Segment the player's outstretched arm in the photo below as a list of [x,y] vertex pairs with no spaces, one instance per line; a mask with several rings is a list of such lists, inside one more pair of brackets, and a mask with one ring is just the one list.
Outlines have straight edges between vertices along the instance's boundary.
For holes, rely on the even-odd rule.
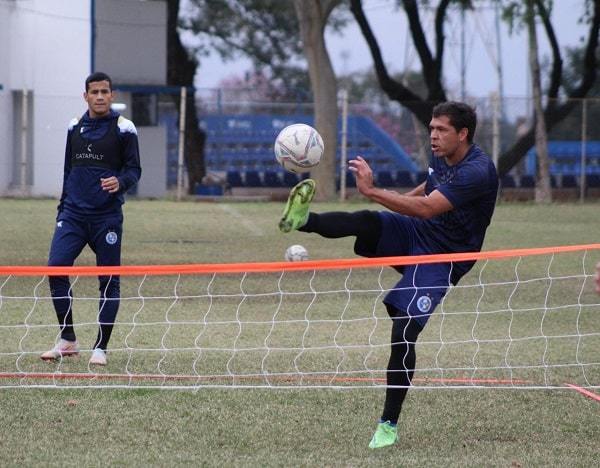
[[[357,156],[356,159],[349,161],[349,166],[355,175],[356,182],[359,192],[371,200],[380,204],[391,210],[406,215],[426,219],[433,217],[445,212],[452,210],[453,206],[447,198],[440,192],[436,190],[432,192],[429,196],[402,195],[398,193],[375,187],[373,180],[373,174],[369,165],[361,156]],[[421,187],[424,189],[423,183]]]
[[420,197],[425,196],[425,189],[426,183],[424,182],[419,185],[413,189],[403,194],[403,195],[407,196],[411,196],[416,197],[414,196]]

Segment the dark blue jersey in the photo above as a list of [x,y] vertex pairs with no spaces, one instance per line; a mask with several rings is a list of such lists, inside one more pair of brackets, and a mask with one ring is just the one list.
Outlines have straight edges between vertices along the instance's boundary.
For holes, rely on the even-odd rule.
[[[491,221],[497,197],[498,179],[495,167],[491,159],[477,145],[472,145],[464,159],[454,166],[447,165],[444,158],[434,156],[430,164],[425,190],[426,196],[435,190],[442,193],[453,206],[452,210],[427,220],[422,221],[420,229],[424,239],[435,252],[451,253],[460,252],[476,252],[481,250],[486,230]],[[463,262],[455,265],[456,273],[459,278],[470,269],[475,262]]]
[[[132,122],[112,110],[108,116],[92,119],[87,111],[80,119],[71,120],[68,131],[65,155],[63,189],[58,209],[59,213],[64,212],[84,217],[95,216],[103,217],[121,213],[121,206],[124,202],[124,193],[138,182],[141,172],[137,132]],[[115,176],[119,179],[119,192],[112,194],[102,189],[100,179]]]

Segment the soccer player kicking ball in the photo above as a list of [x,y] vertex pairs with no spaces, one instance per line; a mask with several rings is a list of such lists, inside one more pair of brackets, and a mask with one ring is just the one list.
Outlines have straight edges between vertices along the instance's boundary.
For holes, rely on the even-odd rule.
[[[110,109],[113,98],[112,83],[109,76],[97,71],[86,79],[84,97],[89,109],[80,119],[74,119],[69,126],[65,154],[63,189],[59,204],[56,226],[49,253],[48,266],[71,266],[87,244],[95,252],[97,266],[120,266],[124,193],[138,182],[141,172],[137,133],[134,124]],[[73,326],[71,288],[68,276],[49,276],[50,290],[60,329],[60,339],[52,349],[42,354],[41,359],[49,361],[79,354],[79,349]],[[100,299],[98,319],[100,327],[89,363],[93,365],[107,365],[106,351],[119,306],[120,292],[120,280],[118,276],[99,276]]]
[[[363,158],[358,156],[348,164],[355,175],[357,187],[361,194],[391,211],[371,211],[315,213],[308,210],[315,191],[315,183],[308,178],[292,189],[279,226],[282,232],[299,231],[316,233],[327,238],[355,236],[354,252],[365,257],[400,256],[480,251],[495,207],[498,185],[497,173],[492,161],[473,141],[476,125],[476,113],[469,105],[457,102],[446,102],[435,106],[429,127],[432,157],[426,181],[408,193],[402,194],[375,187],[371,168]],[[445,294],[451,283],[455,285],[474,265],[474,261],[403,266],[395,268],[404,275],[383,300],[392,322],[391,350],[387,371],[387,387],[383,412],[369,446],[373,449],[392,445],[398,440],[397,425],[403,403],[414,373],[416,360],[415,342],[430,316]]]

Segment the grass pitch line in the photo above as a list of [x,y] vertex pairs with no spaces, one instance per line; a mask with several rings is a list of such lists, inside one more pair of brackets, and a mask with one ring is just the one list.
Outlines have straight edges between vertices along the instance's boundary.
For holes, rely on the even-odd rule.
[[218,204],[219,208],[220,208],[228,214],[232,216],[236,219],[249,231],[253,234],[261,236],[265,233],[249,218],[244,216],[238,211],[231,206],[226,204]]
[[585,396],[590,398],[596,401],[600,402],[600,395],[597,394],[587,390],[583,388],[572,384],[568,383],[564,384],[571,388]]

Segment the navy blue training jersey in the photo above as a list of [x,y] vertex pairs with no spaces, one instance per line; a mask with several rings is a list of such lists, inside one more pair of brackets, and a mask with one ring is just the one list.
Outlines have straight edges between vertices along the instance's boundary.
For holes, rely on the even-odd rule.
[[[87,111],[80,119],[73,119],[69,125],[65,154],[63,189],[58,209],[59,215],[62,211],[81,216],[109,216],[121,213],[121,206],[124,202],[124,193],[137,183],[141,175],[140,161],[137,132],[133,123],[112,110],[106,117],[91,119]],[[119,192],[112,194],[102,189],[100,179],[115,176],[119,179]]]
[[[424,221],[421,225],[423,236],[435,251],[450,253],[461,252],[477,252],[481,250],[486,230],[491,221],[497,197],[498,181],[496,169],[491,159],[476,145],[472,145],[464,159],[454,166],[449,166],[443,157],[433,157],[429,169],[425,190],[426,196],[435,190],[442,193],[453,206],[452,210]],[[463,262],[455,265],[459,278],[470,269],[475,262]]]

